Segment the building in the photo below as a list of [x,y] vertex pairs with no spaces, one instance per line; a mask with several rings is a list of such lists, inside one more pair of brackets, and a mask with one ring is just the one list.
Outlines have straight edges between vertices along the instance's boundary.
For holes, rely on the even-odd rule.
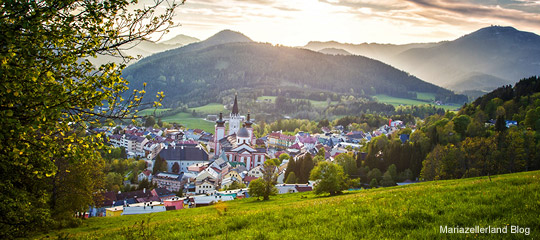
[[145,179],[148,179],[146,180],[151,181],[152,179],[152,172],[149,170],[145,170],[143,171],[138,175],[138,179],[139,183]]
[[[243,122],[243,118],[239,114],[237,95],[235,95],[233,107],[229,120],[229,129],[226,131],[225,121],[221,112],[219,118],[216,122],[214,138],[215,156],[221,156],[224,152],[226,159],[230,162],[239,162],[245,164],[246,168],[249,169],[262,165],[266,159],[266,148],[262,147],[258,147],[255,145],[256,141],[252,126],[253,123],[250,118],[250,114],[248,113],[246,121]],[[229,135],[224,135],[227,131]]]
[[216,184],[217,184],[216,180],[210,177],[209,177],[199,181],[195,182],[195,190],[196,194],[207,194],[212,193],[216,191]]
[[123,207],[123,211],[121,215],[128,215],[145,214],[149,213],[162,212],[166,211],[166,207],[160,202],[146,202],[144,203],[140,203],[132,204]]
[[273,132],[268,135],[267,145],[270,147],[281,149],[286,149],[293,145],[296,141],[296,137],[283,134],[280,132]]
[[183,182],[182,183],[183,174],[163,173],[159,173],[155,175],[154,175],[152,179],[152,184],[157,184],[158,188],[165,188],[170,191],[176,192],[180,190],[182,188]]
[[170,208],[175,210],[184,209],[184,201],[187,199],[185,198],[174,197],[174,198],[166,200],[163,201],[164,204],[167,210]]
[[172,172],[173,165],[176,163],[179,165],[179,172],[188,172],[188,167],[195,164],[208,163],[209,156],[205,149],[196,143],[186,142],[184,143],[176,144],[166,147],[160,151],[159,156],[167,162],[167,171]]

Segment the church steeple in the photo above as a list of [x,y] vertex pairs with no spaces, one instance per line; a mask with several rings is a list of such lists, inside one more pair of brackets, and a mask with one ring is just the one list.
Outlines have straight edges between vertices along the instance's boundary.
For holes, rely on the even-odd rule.
[[223,115],[221,112],[219,115],[219,118],[216,122],[218,127],[224,127],[225,121],[223,119]]
[[232,114],[238,115],[239,113],[237,99],[237,93],[235,93],[234,103],[233,106],[232,110]]
[[250,112],[248,112],[247,117],[247,121],[245,122],[245,126],[246,128],[250,128],[251,127],[253,123],[250,118]]

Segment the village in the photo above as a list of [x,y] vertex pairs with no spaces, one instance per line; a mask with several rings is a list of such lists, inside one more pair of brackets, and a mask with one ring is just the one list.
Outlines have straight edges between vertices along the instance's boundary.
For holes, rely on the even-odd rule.
[[[111,191],[103,193],[104,200],[101,207],[91,207],[86,217],[140,214],[207,206],[218,202],[250,197],[247,188],[250,182],[263,176],[263,164],[270,159],[280,159],[276,167],[277,177],[276,187],[279,194],[311,191],[316,182],[310,181],[303,183],[287,184],[285,180],[286,169],[290,160],[297,160],[308,154],[315,156],[324,148],[324,160],[332,162],[340,154],[353,152],[355,154],[365,155],[359,149],[374,137],[396,133],[399,129],[404,128],[403,121],[392,121],[371,132],[353,131],[347,132],[343,126],[321,128],[322,133],[314,134],[299,132],[295,135],[287,135],[281,132],[273,132],[261,138],[256,138],[252,127],[253,123],[249,113],[245,116],[240,115],[236,95],[231,113],[227,121],[221,113],[216,121],[214,134],[198,129],[166,128],[161,129],[138,127],[132,125],[96,128],[92,130],[108,136],[108,143],[113,147],[125,149],[128,158],[137,158],[146,162],[146,168],[136,175],[138,182],[149,181],[155,188],[151,190],[146,188],[131,192]],[[157,161],[165,161],[167,170],[153,174],[153,168]],[[409,135],[403,134],[399,137],[402,142],[408,141]],[[134,184],[127,180],[123,184]]]

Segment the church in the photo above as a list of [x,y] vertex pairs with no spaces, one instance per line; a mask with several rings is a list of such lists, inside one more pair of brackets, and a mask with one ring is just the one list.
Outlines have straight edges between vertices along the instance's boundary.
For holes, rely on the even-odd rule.
[[245,164],[246,168],[249,170],[263,164],[266,159],[266,147],[259,148],[255,146],[256,138],[253,132],[252,123],[249,112],[245,123],[243,118],[239,113],[237,98],[237,95],[235,95],[233,106],[228,123],[228,132],[225,125],[226,121],[222,118],[224,114],[220,113],[219,118],[216,122],[214,138],[215,156],[225,155],[229,162],[239,162]]

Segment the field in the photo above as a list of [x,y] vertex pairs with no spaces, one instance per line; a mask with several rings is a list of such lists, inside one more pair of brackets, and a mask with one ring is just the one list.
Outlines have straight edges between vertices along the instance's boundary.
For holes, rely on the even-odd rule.
[[227,113],[228,115],[229,111],[229,110],[224,108],[224,105],[219,103],[211,103],[204,106],[192,108],[189,108],[189,111],[195,110],[196,112],[204,114],[218,114],[221,112],[225,114]]
[[194,117],[190,114],[192,113],[186,113],[182,112],[180,113],[162,118],[162,121],[171,123],[174,122],[178,123],[188,128],[192,129],[196,128],[204,130],[204,131],[213,133],[214,131],[214,127],[215,123],[210,121],[207,121],[202,118],[198,117]]
[[[219,112],[228,113],[228,110],[224,108],[222,104],[215,103],[211,103],[204,106],[193,108],[189,108],[188,110],[190,113],[181,112],[171,116],[162,117],[162,121],[171,123],[174,122],[181,124],[188,128],[198,128],[203,130],[207,132],[214,132],[214,122],[207,121],[202,118],[198,117],[193,117],[190,111],[194,110],[200,115],[219,114]],[[144,109],[137,114],[142,115],[150,115],[154,113],[154,109]],[[159,113],[170,109],[156,109],[155,113],[159,116]]]
[[[431,103],[417,100],[393,97],[385,95],[377,95],[373,97],[379,102],[390,104],[396,107],[402,105],[422,105],[429,104]],[[462,106],[454,104],[452,105],[445,105],[435,106],[442,108],[446,110],[455,110],[461,107]],[[429,94],[419,94],[419,97],[425,98],[426,100],[430,98]]]
[[[218,207],[214,206],[152,214],[88,219],[79,227],[48,233],[37,238],[64,236],[76,238],[99,239],[130,239],[134,238],[155,239],[448,239],[482,238],[487,239],[540,239],[540,171],[493,176],[491,181],[486,177],[421,183],[404,186],[355,191],[332,197],[315,195],[311,193],[286,194],[272,197],[270,201],[258,201],[254,199],[245,199],[222,203]],[[440,226],[457,227],[508,227],[508,234],[449,234],[440,233]],[[509,233],[512,225],[530,229],[530,235]],[[147,235],[137,237],[133,233]]]
[[435,99],[435,94],[431,93],[416,92],[417,96],[418,99],[423,100],[430,101],[434,101]]

